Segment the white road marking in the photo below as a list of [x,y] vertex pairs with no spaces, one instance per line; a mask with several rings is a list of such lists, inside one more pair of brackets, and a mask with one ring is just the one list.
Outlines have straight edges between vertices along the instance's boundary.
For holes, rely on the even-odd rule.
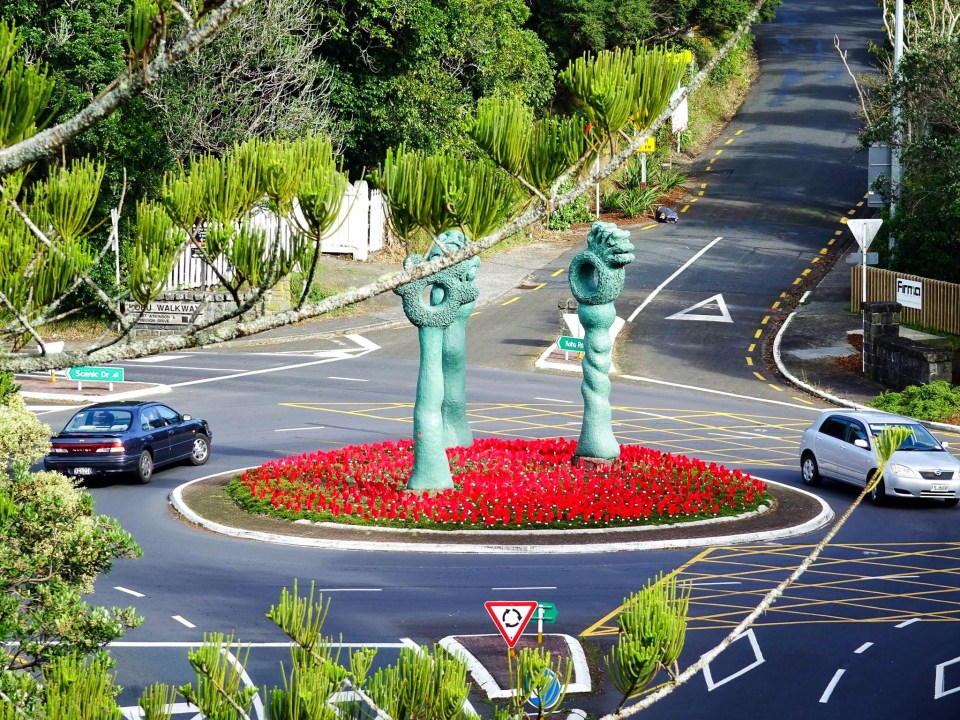
[[327,379],[354,382],[369,382],[369,379],[364,379],[348,377],[334,376],[328,376]]
[[743,584],[739,581],[719,581],[715,582],[696,582],[690,583],[691,586],[696,587],[716,586],[733,585],[738,585]]
[[936,666],[935,684],[935,692],[934,699],[938,699],[944,696],[952,694],[960,691],[960,685],[957,685],[950,689],[945,689],[945,668],[960,661],[960,657],[956,657],[948,661],[941,663]]
[[165,362],[169,360],[178,360],[189,356],[181,354],[173,355],[157,355],[131,359],[122,362],[141,363],[158,363]]
[[534,397],[533,400],[538,400],[551,402],[555,402],[567,404],[571,404],[574,402],[567,400],[545,397]]
[[707,684],[708,692],[746,673],[765,662],[753,629],[751,628],[745,632],[738,636],[733,642],[738,642],[743,638],[747,638],[755,657],[754,662],[734,673],[719,681],[715,682],[713,678],[711,669],[708,663],[703,669],[704,678]]
[[[734,323],[721,293],[719,293],[707,299],[685,309],[666,317],[667,320],[681,320],[715,322]],[[713,314],[693,313],[692,311],[709,306],[715,304],[720,314]]]
[[193,370],[211,372],[219,372],[223,371],[232,372],[242,372],[242,369],[236,368],[213,367],[195,366],[169,365],[164,365],[163,369],[172,369]]
[[498,591],[523,590],[555,590],[558,588],[555,586],[524,586],[520,587],[492,587],[491,590]]
[[305,427],[285,428],[275,429],[275,432],[291,432],[295,431],[316,430],[320,430],[325,429],[325,426],[308,426],[310,427]]
[[320,588],[316,590],[319,592],[381,592],[383,588]]
[[270,373],[304,368],[345,359],[353,359],[367,354],[380,347],[358,335],[347,335],[365,348],[359,352],[349,351],[337,351],[341,355],[307,362],[248,371],[209,378],[187,381],[179,383],[170,384],[169,387],[174,388],[221,381]]
[[855,654],[861,654],[871,647],[872,647],[873,643],[871,642],[866,642],[855,650]]
[[410,648],[420,653],[420,646],[410,638],[400,638],[402,646]]
[[723,238],[721,236],[716,238],[705,246],[658,286],[627,319],[632,322],[637,315],[659,294],[659,292],[697,260]]
[[141,598],[145,597],[145,595],[136,591],[120,586],[114,586],[114,589],[121,592],[131,595],[135,597]]
[[912,618],[901,623],[895,626],[895,628],[900,629],[920,621],[920,618]]
[[646,377],[624,374],[619,377],[632,380],[682,389],[734,398],[747,400],[806,410],[813,412],[820,412],[821,408],[796,403],[792,403],[739,394],[718,390],[660,380]]
[[888,575],[886,576],[864,576],[863,579],[868,580],[872,579],[875,580],[882,580],[905,579],[915,579],[921,577],[918,575]]
[[820,703],[827,703],[832,693],[840,679],[845,672],[844,668],[836,671],[836,672],[819,700]]
[[[182,648],[188,649],[198,647],[204,644],[204,640],[194,641],[117,641],[109,643],[107,647],[118,648],[142,648],[146,649],[153,648],[173,649]],[[401,642],[392,643],[334,642],[330,646],[342,648],[370,648],[397,649],[407,646]],[[241,643],[245,647],[271,649],[281,649],[294,647],[295,643],[291,641],[281,642],[245,642]]]
[[175,615],[171,618],[179,623],[190,629],[196,628],[196,626],[181,616],[179,615]]

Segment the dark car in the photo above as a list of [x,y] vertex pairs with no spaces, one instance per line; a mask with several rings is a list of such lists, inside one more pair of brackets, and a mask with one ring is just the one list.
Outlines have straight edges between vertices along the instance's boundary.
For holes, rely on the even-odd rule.
[[212,435],[207,421],[180,414],[163,403],[138,401],[93,404],[77,412],[58,435],[52,438],[49,452],[44,459],[44,469],[75,476],[88,476],[127,473],[133,474],[141,483],[148,483],[152,478],[154,467],[184,460],[194,465],[203,465],[209,458]]

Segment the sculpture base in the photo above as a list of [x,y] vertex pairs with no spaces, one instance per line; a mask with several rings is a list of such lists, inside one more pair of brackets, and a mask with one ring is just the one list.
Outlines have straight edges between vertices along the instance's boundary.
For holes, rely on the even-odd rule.
[[572,465],[575,467],[583,466],[587,470],[598,467],[608,467],[612,465],[617,458],[602,458],[583,456],[574,455],[572,459]]

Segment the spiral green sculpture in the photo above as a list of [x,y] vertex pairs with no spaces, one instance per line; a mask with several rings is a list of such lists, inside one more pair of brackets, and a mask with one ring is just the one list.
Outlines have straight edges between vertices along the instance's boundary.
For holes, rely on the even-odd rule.
[[[465,328],[447,344],[445,337],[451,326],[460,318],[465,326],[469,311],[461,318],[463,308],[469,305],[471,310],[478,296],[478,290],[474,281],[477,263],[467,261],[394,289],[400,295],[405,315],[419,329],[420,361],[414,415],[414,466],[406,488],[413,490],[453,488],[453,484],[446,453],[448,442],[454,442],[453,435],[462,436],[462,430],[455,421],[458,402],[462,409],[462,424],[469,433],[465,412]],[[443,414],[446,394],[445,369],[451,366],[451,378],[459,377],[463,388],[458,394],[455,389],[451,394],[450,408],[451,422],[445,424]],[[404,268],[408,270],[425,261],[422,256],[413,253],[404,260]],[[427,288],[431,288],[429,303],[424,298]],[[447,360],[445,348],[449,343],[451,359]],[[449,423],[451,427],[449,440],[446,427]],[[445,244],[454,242],[453,238],[447,237]],[[445,233],[438,238],[444,244]]]
[[585,352],[582,363],[583,377],[581,388],[584,404],[582,425],[575,456],[595,461],[609,461],[619,456],[619,445],[612,431],[612,419],[609,397],[611,385],[609,378],[612,342],[608,332],[616,317],[614,302],[623,290],[625,275],[625,266],[634,260],[634,247],[629,238],[629,233],[611,223],[595,222],[587,238],[587,248],[574,257],[569,268],[569,279],[571,290],[579,303],[578,315],[585,332],[584,342]]

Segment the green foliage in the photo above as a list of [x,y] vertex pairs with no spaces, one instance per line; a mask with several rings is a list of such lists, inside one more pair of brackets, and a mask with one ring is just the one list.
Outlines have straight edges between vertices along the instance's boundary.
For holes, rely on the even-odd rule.
[[642,691],[662,669],[673,675],[685,641],[690,591],[690,586],[679,586],[675,573],[650,582],[640,591],[625,599],[623,609],[617,619],[619,630],[617,643],[604,658],[604,663],[611,681],[623,697],[617,710],[631,697]]
[[164,290],[168,276],[177,260],[178,253],[185,240],[185,236],[175,228],[173,222],[161,206],[141,200],[137,207],[136,224],[133,243],[128,262],[128,286],[134,300],[145,307]]
[[628,218],[633,218],[645,215],[658,200],[659,189],[651,184],[644,188],[638,187],[630,187],[620,191],[616,191],[607,197],[607,203],[624,214]]
[[15,24],[0,20],[0,148],[12,145],[34,134],[45,124],[44,117],[53,92],[54,82],[44,65],[28,64],[18,53],[24,40],[17,32]]
[[71,654],[56,659],[44,670],[44,716],[61,720],[120,720],[122,715],[114,700],[120,689],[110,671],[111,662],[106,656],[87,660],[78,654]]
[[729,54],[720,60],[709,75],[708,82],[716,86],[725,86],[732,79],[741,75],[746,62],[749,51],[755,39],[751,33],[745,33],[737,43]]
[[[569,228],[571,224],[589,222],[595,219],[595,215],[588,204],[587,193],[577,197],[574,201],[552,211],[549,218],[548,227],[553,230],[561,230]],[[568,192],[573,186],[569,183],[563,183],[558,190],[558,196]]]
[[960,386],[955,386],[944,380],[937,380],[925,385],[909,386],[901,392],[883,392],[869,404],[878,409],[919,419],[937,422],[944,422],[960,418]]
[[466,664],[437,647],[430,651],[423,647],[415,649],[404,647],[396,664],[378,670],[369,681],[366,690],[371,699],[394,720],[466,720],[472,717],[464,712],[463,705],[469,694],[470,686],[467,676]]
[[34,413],[27,409],[24,399],[16,391],[16,385],[9,374],[3,373],[0,377],[0,437],[0,477],[15,463],[33,464],[42,458],[49,446],[50,428],[39,420]]
[[552,709],[553,713],[558,711],[563,702],[572,672],[572,666],[562,658],[552,658],[551,653],[540,646],[520,649],[515,659],[508,657],[512,687],[515,692],[511,699],[512,717],[522,717],[525,713],[525,705],[530,698],[536,699],[536,717],[543,717],[546,711],[543,707],[543,701],[554,679],[560,682],[561,692]]
[[9,399],[16,395],[20,389],[20,385],[15,382],[14,377],[11,373],[4,372],[0,372],[0,407],[7,405]]
[[249,650],[243,651],[238,642],[235,647],[233,636],[225,636],[221,633],[204,633],[204,643],[199,648],[188,652],[188,660],[196,673],[196,684],[179,686],[179,691],[183,698],[198,707],[203,716],[220,720],[242,720],[249,712],[258,688],[242,685],[242,667],[246,665]]

